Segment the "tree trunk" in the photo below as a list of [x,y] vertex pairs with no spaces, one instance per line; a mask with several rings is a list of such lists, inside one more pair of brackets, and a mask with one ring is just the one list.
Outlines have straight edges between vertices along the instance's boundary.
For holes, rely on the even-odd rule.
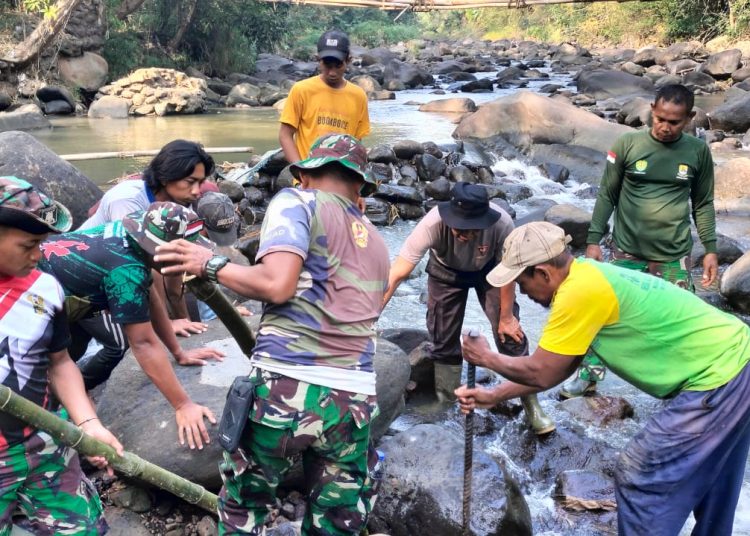
[[63,30],[67,23],[71,14],[79,4],[81,0],[58,0],[53,8],[54,16],[43,19],[32,33],[22,42],[16,45],[10,52],[0,59],[17,67],[22,67],[27,65],[36,59],[45,47]]
[[198,0],[186,0],[187,5],[182,5],[180,11],[180,18],[177,30],[175,34],[166,47],[172,52],[176,51],[183,38],[185,33],[191,22],[197,6]]
[[125,20],[129,15],[139,9],[146,0],[123,0],[119,8],[116,13],[117,18],[121,20]]

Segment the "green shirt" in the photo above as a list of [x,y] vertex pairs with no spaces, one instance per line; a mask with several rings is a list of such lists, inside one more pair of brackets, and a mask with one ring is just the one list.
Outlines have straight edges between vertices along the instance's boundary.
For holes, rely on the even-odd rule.
[[572,264],[568,275],[555,294],[548,321],[538,345],[547,351],[564,355],[584,356],[589,348],[617,375],[647,393],[660,398],[672,396],[683,390],[706,391],[725,385],[742,370],[750,359],[750,328],[734,316],[712,307],[690,292],[651,275],[587,259],[577,259]]
[[664,143],[654,139],[649,131],[638,131],[621,136],[608,153],[606,166],[588,233],[587,243],[596,244],[602,239],[609,217],[614,210],[614,226],[613,235],[615,243],[622,250],[644,260],[663,262],[674,261],[690,253],[692,246],[690,227],[691,208],[700,239],[707,252],[716,252],[714,197],[714,168],[710,150],[704,142],[684,133],[676,142]]

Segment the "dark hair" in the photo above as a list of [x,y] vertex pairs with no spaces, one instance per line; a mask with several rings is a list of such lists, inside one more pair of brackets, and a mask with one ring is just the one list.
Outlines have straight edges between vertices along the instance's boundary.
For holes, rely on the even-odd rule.
[[[547,264],[551,265],[555,268],[563,268],[569,260],[571,255],[570,250],[567,246],[564,251],[560,254],[553,258],[545,262],[539,264]],[[522,273],[528,277],[533,277],[538,265],[530,266],[525,268]]]
[[310,169],[299,169],[300,172],[310,176],[314,179],[318,179],[331,176],[343,181],[360,182],[364,181],[363,177],[354,171],[336,162],[330,162],[319,167]]
[[678,84],[672,84],[664,86],[657,91],[654,102],[657,103],[661,100],[679,105],[684,105],[688,113],[692,111],[694,104],[694,95],[692,91],[684,85]]
[[154,192],[161,190],[166,183],[184,179],[192,173],[197,164],[203,163],[207,177],[214,172],[214,160],[203,148],[200,144],[185,140],[178,140],[167,143],[153,159],[146,168],[143,173],[144,180],[150,189]]

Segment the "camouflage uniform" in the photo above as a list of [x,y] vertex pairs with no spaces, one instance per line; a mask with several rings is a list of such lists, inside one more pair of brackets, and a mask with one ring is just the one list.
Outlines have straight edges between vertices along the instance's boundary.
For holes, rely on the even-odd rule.
[[[613,252],[612,264],[640,272],[649,273],[684,289],[694,292],[694,286],[690,270],[691,262],[690,255],[671,262],[655,262],[642,260],[617,248]],[[578,377],[582,380],[590,382],[602,381],[606,374],[606,367],[596,354],[590,353],[585,356],[579,369]]]
[[[295,295],[283,304],[265,304],[252,360],[257,381],[256,398],[240,448],[233,456],[227,453],[220,467],[224,485],[220,494],[219,515],[221,534],[263,534],[263,522],[275,502],[276,488],[296,459],[302,459],[309,490],[308,505],[303,524],[304,535],[331,535],[360,534],[374,500],[367,472],[378,459],[369,445],[369,423],[377,413],[373,359],[375,347],[374,323],[381,309],[389,268],[387,247],[378,233],[350,199],[325,191],[283,189],[271,202],[263,225],[258,260],[273,252],[292,252],[304,259]],[[351,137],[331,134],[315,143],[309,159],[291,166],[293,173],[335,162],[362,175],[366,167],[366,150]]]

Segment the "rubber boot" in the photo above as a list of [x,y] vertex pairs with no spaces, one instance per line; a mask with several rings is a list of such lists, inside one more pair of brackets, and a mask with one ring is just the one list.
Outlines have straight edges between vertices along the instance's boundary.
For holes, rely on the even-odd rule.
[[439,402],[452,402],[456,400],[454,392],[461,384],[462,364],[457,365],[453,365],[436,362],[434,366],[435,393]]
[[526,417],[534,432],[538,435],[542,435],[547,434],[555,430],[556,427],[553,421],[544,412],[540,405],[536,394],[521,397],[522,404],[526,413]]
[[576,377],[564,383],[562,388],[559,393],[561,398],[567,399],[579,397],[586,395],[586,394],[595,392],[597,387],[597,382],[585,380],[576,375]]

